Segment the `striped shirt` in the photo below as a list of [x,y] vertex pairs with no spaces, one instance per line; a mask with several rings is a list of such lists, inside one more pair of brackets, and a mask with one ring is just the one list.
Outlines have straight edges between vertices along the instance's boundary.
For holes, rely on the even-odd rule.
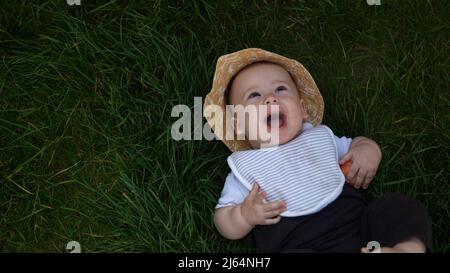
[[236,152],[228,156],[228,163],[234,175],[248,190],[252,189],[252,184],[257,181],[262,191],[267,192],[266,202],[282,200],[286,203],[287,210],[280,215],[289,217],[305,215],[317,212],[336,199],[342,190],[345,180],[338,163],[338,153],[334,135],[330,129],[325,124],[303,131],[297,138],[270,151],[259,149]]

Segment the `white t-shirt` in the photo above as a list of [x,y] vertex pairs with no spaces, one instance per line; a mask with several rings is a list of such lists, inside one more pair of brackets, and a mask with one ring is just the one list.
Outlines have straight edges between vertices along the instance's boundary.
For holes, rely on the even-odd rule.
[[[228,206],[237,205],[243,202],[246,197],[249,193],[249,191],[235,176],[231,171],[227,177],[222,191],[221,196],[215,208],[219,208]],[[339,161],[348,151],[352,140],[351,138],[334,136],[337,148]],[[303,123],[303,131],[313,128],[312,124],[308,123]]]

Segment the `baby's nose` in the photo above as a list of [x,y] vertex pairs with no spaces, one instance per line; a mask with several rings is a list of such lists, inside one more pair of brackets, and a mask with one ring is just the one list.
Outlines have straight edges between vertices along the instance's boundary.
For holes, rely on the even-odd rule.
[[277,103],[278,102],[276,98],[273,96],[272,95],[268,96],[265,100],[265,104]]

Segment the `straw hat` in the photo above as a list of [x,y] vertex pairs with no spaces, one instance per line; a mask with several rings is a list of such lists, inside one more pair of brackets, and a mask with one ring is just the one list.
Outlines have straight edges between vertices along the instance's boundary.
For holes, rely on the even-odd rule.
[[[237,140],[236,136],[233,140],[225,140],[225,130],[216,130],[216,125],[220,125],[226,128],[226,121],[225,117],[226,110],[226,103],[225,94],[231,79],[241,70],[252,63],[264,61],[274,63],[283,67],[291,76],[294,80],[300,97],[304,100],[305,109],[308,114],[308,121],[315,126],[319,125],[322,120],[324,108],[324,102],[319,90],[312,77],[302,64],[295,60],[284,57],[280,55],[257,48],[248,48],[229,54],[221,56],[217,62],[212,88],[210,92],[205,99],[203,111],[208,123],[218,138],[222,140],[232,152],[252,149],[248,140]],[[207,115],[208,106],[215,106],[223,110],[224,116],[222,119],[217,115]]]

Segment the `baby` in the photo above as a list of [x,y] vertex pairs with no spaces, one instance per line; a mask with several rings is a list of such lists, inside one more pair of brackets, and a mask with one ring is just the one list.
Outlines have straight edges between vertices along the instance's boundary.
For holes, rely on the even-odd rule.
[[[381,150],[373,140],[361,136],[353,139],[335,136],[327,126],[320,124],[323,113],[323,101],[319,91],[311,76],[299,62],[261,49],[251,48],[223,56],[218,61],[212,90],[205,100],[205,107],[216,104],[225,110],[225,105],[242,106],[258,106],[253,122],[246,118],[242,119],[234,112],[229,120],[234,130],[234,139],[228,139],[216,129],[218,125],[227,127],[216,119],[204,114],[217,135],[234,153],[227,159],[231,170],[226,180],[215,214],[215,224],[220,234],[229,239],[240,239],[253,230],[257,246],[264,251],[272,252],[301,250],[335,252],[371,252],[366,246],[369,241],[377,241],[381,246],[380,252],[423,252],[431,250],[431,227],[427,211],[419,202],[400,194],[389,194],[367,205],[358,189],[367,189],[373,179],[381,159]],[[338,165],[353,162],[345,177]],[[262,128],[277,143],[272,143],[257,130]],[[238,136],[245,136],[239,141]]]

